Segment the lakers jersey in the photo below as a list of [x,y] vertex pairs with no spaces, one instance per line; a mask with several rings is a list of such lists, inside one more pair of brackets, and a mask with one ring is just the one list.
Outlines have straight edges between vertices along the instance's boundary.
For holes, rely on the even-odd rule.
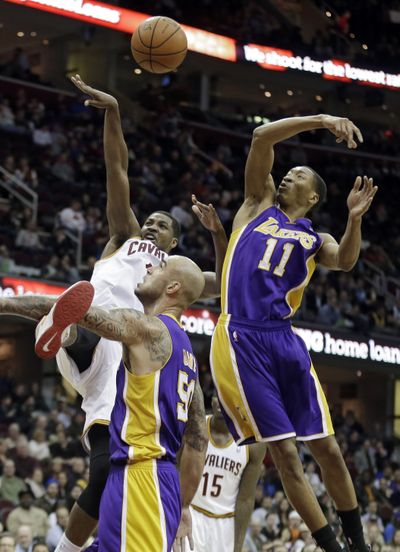
[[222,278],[222,313],[242,318],[259,321],[290,318],[300,306],[304,290],[314,272],[316,264],[314,258],[322,243],[322,238],[313,230],[310,219],[301,218],[291,222],[286,214],[275,205],[264,211],[245,226],[232,233],[224,263]]
[[234,442],[233,438],[224,446],[220,446],[215,443],[211,434],[211,415],[207,420],[209,440],[205,464],[202,479],[192,502],[192,507],[196,510],[210,517],[233,517],[235,512],[237,497],[242,474],[248,462],[248,446],[239,446]]
[[138,284],[142,282],[149,266],[158,266],[160,262],[167,259],[168,255],[150,241],[134,237],[127,240],[118,250],[108,257],[99,260],[95,265],[91,281],[95,289],[93,305],[110,309],[117,308],[133,308],[143,312],[143,307],[134,292]]
[[111,418],[110,433],[111,437],[110,450],[112,462],[118,464],[131,464],[148,460],[161,459],[175,463],[177,453],[180,447],[198,374],[197,364],[188,337],[178,322],[167,314],[158,317],[166,326],[172,338],[172,354],[162,369],[146,375],[136,375],[126,369],[122,361],[117,374],[117,391],[115,403]]

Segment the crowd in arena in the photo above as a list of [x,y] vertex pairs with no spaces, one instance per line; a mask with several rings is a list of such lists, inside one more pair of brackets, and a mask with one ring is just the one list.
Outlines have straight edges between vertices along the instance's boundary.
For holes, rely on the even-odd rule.
[[[82,278],[88,278],[108,239],[108,230],[104,220],[106,192],[102,140],[103,114],[83,107],[82,99],[53,94],[44,102],[26,89],[20,88],[14,93],[0,96],[1,164],[9,175],[17,177],[38,195],[39,207],[36,221],[31,208],[24,206],[0,187],[0,230],[2,237],[0,248],[0,273],[24,272],[24,267],[33,267],[35,276],[71,284]],[[354,155],[342,155],[340,164],[335,161],[340,150],[332,149],[322,155],[316,150],[302,147],[302,143],[335,146],[329,134],[322,131],[304,134],[288,145],[279,147],[275,165],[277,182],[290,166],[310,163],[328,182],[328,203],[312,216],[317,230],[331,232],[338,240],[346,227],[346,197],[356,175],[370,175],[380,187],[373,214],[368,215],[363,226],[363,250],[357,268],[350,273],[327,273],[319,268],[307,292],[299,317],[310,322],[365,331],[372,330],[397,333],[400,322],[400,303],[384,299],[383,277],[399,278],[399,233],[394,227],[388,236],[385,223],[397,224],[395,206],[399,198],[400,165],[395,162],[367,159]],[[201,201],[213,202],[228,233],[242,197],[243,168],[250,139],[231,142],[226,134],[221,141],[218,134],[197,136],[177,109],[167,104],[149,120],[154,124],[139,126],[127,117],[123,120],[125,136],[129,147],[131,195],[132,203],[140,222],[149,213],[158,209],[168,210],[180,221],[182,229],[178,252],[192,258],[206,270],[213,269],[214,257],[211,239],[202,228],[191,211],[191,194],[195,193]],[[400,151],[400,141],[397,135],[381,128],[367,134],[361,151],[373,151],[392,157]],[[77,235],[82,235],[83,259],[77,259]],[[266,114],[272,119],[284,115],[280,111]],[[5,182],[11,177],[2,175]]]
[[[51,402],[44,397],[38,384],[13,384],[3,377],[0,381],[1,393],[0,416],[0,552],[14,552],[14,548],[2,547],[2,541],[15,540],[17,552],[31,551],[32,542],[47,543],[47,551],[53,551],[67,524],[69,511],[88,481],[88,459],[79,439],[83,423],[83,415],[73,398],[60,387],[53,390]],[[358,498],[362,508],[364,529],[374,552],[398,552],[400,545],[400,446],[397,440],[383,438],[382,427],[377,427],[368,435],[350,410],[345,416],[334,415],[334,422],[339,443],[356,486]],[[256,492],[255,506],[242,552],[270,551],[279,552],[314,552],[315,545],[299,514],[291,508],[283,492],[278,474],[267,454]],[[300,450],[306,474],[328,518],[340,538],[340,527],[318,470],[304,446]],[[36,552],[46,552],[45,548]]]
[[[387,71],[396,70],[397,54],[400,45],[397,28],[399,19],[400,5],[398,0],[392,0],[383,4],[377,1],[367,3],[361,0],[350,2],[343,0],[314,0],[326,22],[325,26],[317,25],[311,39],[305,41],[301,32],[308,14],[299,0],[279,3],[237,0],[226,3],[214,3],[209,0],[201,0],[191,7],[183,0],[158,0],[150,4],[144,1],[135,3],[135,9],[152,14],[162,13],[178,20],[214,32],[233,37],[243,44],[253,42],[294,50],[299,54],[331,58],[339,55],[367,67],[386,67]],[[128,0],[114,0],[113,3],[128,8],[132,7]],[[367,50],[362,45],[367,44]]]

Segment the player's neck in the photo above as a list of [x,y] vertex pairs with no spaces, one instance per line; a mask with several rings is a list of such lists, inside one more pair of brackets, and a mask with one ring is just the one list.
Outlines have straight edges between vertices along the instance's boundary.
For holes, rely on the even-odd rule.
[[210,430],[212,438],[219,444],[224,444],[232,439],[231,435],[224,419],[219,419],[214,416],[211,416],[210,423]]
[[143,305],[145,314],[155,316],[162,314],[170,316],[174,318],[179,322],[182,315],[183,309],[179,306],[175,305],[171,305],[167,303],[163,300],[157,302],[150,305]]
[[304,211],[304,208],[300,207],[293,206],[282,206],[278,204],[279,209],[285,213],[290,220],[290,222],[294,222],[296,219],[303,218],[307,215]]

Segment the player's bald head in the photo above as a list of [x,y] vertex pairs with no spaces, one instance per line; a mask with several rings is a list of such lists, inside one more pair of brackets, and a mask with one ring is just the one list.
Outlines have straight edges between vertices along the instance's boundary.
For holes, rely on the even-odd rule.
[[184,304],[184,306],[188,306],[199,298],[203,291],[205,284],[205,279],[200,267],[189,258],[181,256],[169,256],[167,263],[167,268],[169,276],[173,282],[175,280],[180,283],[180,289],[178,293]]

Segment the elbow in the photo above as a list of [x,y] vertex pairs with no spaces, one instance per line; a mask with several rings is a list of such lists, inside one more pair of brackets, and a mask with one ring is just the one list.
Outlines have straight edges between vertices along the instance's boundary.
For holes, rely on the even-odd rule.
[[350,272],[354,267],[357,261],[355,260],[353,261],[342,261],[338,263],[338,268],[342,271],[346,272]]

